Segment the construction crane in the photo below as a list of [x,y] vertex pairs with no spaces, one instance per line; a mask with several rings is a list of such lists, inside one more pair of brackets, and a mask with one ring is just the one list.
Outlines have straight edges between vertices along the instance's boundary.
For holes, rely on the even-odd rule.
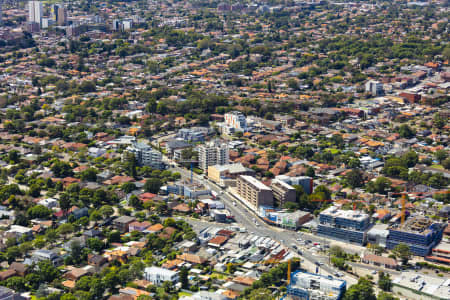
[[406,213],[406,203],[407,197],[406,197],[408,193],[405,191],[406,192],[393,193],[389,193],[388,196],[397,195],[401,195],[401,224],[403,225],[405,221]]
[[194,160],[190,159],[192,160],[177,160],[178,163],[190,163],[190,182],[192,185],[193,181],[193,167],[194,163],[198,163],[198,160]]

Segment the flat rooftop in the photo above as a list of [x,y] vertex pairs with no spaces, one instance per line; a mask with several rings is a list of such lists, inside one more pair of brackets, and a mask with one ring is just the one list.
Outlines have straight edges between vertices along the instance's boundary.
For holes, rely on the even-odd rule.
[[240,177],[252,185],[261,190],[270,190],[268,191],[272,190],[267,186],[255,178],[251,176],[245,175],[241,175]]
[[355,210],[344,210],[340,209],[335,206],[332,206],[328,208],[321,212],[321,215],[325,215],[330,216],[334,218],[340,218],[352,220],[357,221],[362,221],[370,217],[365,213],[363,211]]
[[[393,278],[393,283],[402,286],[430,295],[439,297],[441,299],[450,299],[450,279],[445,277],[441,278],[432,276],[424,275],[413,272],[402,272],[401,275],[397,276]],[[419,294],[417,298],[420,298]]]
[[416,217],[413,217],[405,221],[404,225],[399,225],[395,224],[388,229],[399,231],[410,233],[420,234],[425,235],[429,233],[431,233],[430,226],[434,223],[436,223],[432,220],[420,216]]

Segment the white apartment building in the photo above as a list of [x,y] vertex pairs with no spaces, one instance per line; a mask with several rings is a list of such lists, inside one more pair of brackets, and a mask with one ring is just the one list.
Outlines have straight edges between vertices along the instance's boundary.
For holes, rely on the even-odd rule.
[[247,125],[246,118],[241,112],[237,111],[231,111],[233,112],[226,113],[224,116],[225,123],[227,127],[234,129],[236,131],[246,131],[247,129]]
[[198,151],[199,167],[203,170],[207,170],[209,166],[218,165],[224,165],[229,163],[229,150],[228,145],[219,141],[214,141],[207,143],[198,147]]
[[146,144],[142,143],[133,143],[132,145],[126,148],[127,151],[134,154],[137,161],[139,165],[145,166],[149,166],[155,169],[161,169],[163,165],[162,162],[162,155],[159,151],[155,150],[150,146]]
[[42,18],[43,14],[43,11],[42,2],[38,1],[29,1],[28,4],[28,21],[30,22],[37,23],[41,25]]
[[156,285],[160,285],[165,281],[169,281],[173,283],[173,284],[177,283],[179,279],[178,274],[178,272],[158,267],[152,266],[153,267],[148,267],[144,269],[144,276],[145,280],[149,281],[153,284]]

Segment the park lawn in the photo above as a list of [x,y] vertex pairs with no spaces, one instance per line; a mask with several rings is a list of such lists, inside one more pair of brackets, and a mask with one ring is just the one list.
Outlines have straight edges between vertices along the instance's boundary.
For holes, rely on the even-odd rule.
[[432,169],[433,168],[444,170],[444,167],[441,165],[431,165]]
[[210,276],[211,280],[212,279],[216,278],[222,280],[227,278],[229,277],[225,275],[220,273],[213,272]]
[[193,294],[186,292],[179,292],[178,295],[179,298],[185,296],[190,296]]
[[339,151],[341,150],[334,148],[327,148],[326,150],[330,151],[331,154],[335,155],[341,152]]

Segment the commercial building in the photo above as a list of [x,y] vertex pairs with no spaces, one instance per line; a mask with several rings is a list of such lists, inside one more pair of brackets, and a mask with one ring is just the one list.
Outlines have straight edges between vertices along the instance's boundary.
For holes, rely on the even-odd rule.
[[228,128],[232,129],[234,129],[230,131],[246,131],[247,129],[247,125],[246,118],[241,112],[237,111],[234,111],[227,113],[224,115],[224,119],[225,123]]
[[279,207],[283,207],[286,202],[295,202],[296,200],[296,191],[294,187],[280,180],[274,179],[273,181],[272,179],[271,187],[276,205]]
[[301,176],[293,177],[285,175],[279,175],[274,178],[278,180],[279,180],[291,185],[297,185],[302,186],[303,190],[308,194],[311,194],[313,191],[313,180],[311,177],[305,176]]
[[254,209],[257,209],[261,206],[273,206],[273,194],[271,189],[253,177],[246,175],[240,175],[237,180],[237,185],[236,187],[237,193],[242,199],[246,201],[247,205]]
[[208,178],[222,186],[236,186],[236,180],[238,176],[243,175],[251,175],[255,173],[254,170],[245,167],[241,163],[237,163],[233,164],[219,165],[208,166]]
[[365,91],[372,94],[374,96],[378,96],[383,94],[384,93],[383,84],[377,81],[369,80],[365,85]]
[[153,267],[148,267],[144,269],[144,276],[145,280],[150,281],[152,284],[157,285],[161,285],[163,282],[168,281],[174,284],[178,282],[179,279],[177,271],[173,271],[166,269],[158,267],[152,266]]
[[198,147],[199,168],[203,170],[207,170],[209,166],[218,165],[224,165],[229,163],[229,150],[228,145],[217,140],[205,144]]
[[443,232],[445,228],[444,224],[434,222],[433,220],[420,216],[408,219],[403,225],[395,224],[390,227],[386,245],[388,249],[392,249],[399,244],[403,243],[409,246],[410,250],[414,255],[421,256],[427,256],[431,251],[433,247],[437,245],[442,238]]
[[361,211],[355,210],[342,210],[335,206],[332,206],[321,212],[319,216],[318,234],[321,235],[336,239],[364,245],[367,239],[367,232],[370,226],[370,220],[369,215]]
[[270,224],[282,227],[283,228],[287,228],[295,230],[302,226],[304,224],[314,219],[314,217],[311,213],[299,210],[294,212],[278,211],[265,213],[265,221]]
[[42,2],[38,1],[29,1],[28,4],[28,21],[31,23],[36,23],[40,25],[42,20],[43,12]]
[[338,300],[342,298],[346,290],[346,281],[344,280],[318,274],[313,274],[299,271],[291,274],[291,281],[287,288],[287,293],[293,300],[309,299]]
[[149,166],[155,169],[161,169],[163,165],[162,160],[162,155],[159,151],[155,150],[150,146],[146,144],[142,143],[133,143],[132,145],[126,148],[127,151],[134,154],[137,161],[139,165],[145,166]]

